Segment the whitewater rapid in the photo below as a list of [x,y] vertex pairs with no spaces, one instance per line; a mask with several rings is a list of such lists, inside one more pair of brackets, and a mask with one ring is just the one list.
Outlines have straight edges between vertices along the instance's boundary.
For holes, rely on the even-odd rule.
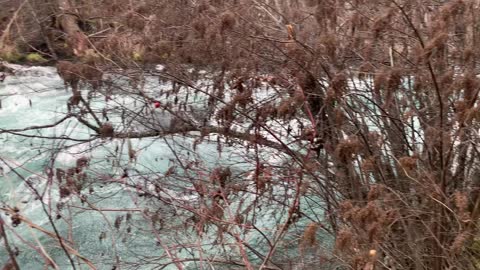
[[[53,217],[63,216],[54,221],[61,235],[70,238],[80,254],[93,262],[98,269],[114,269],[117,260],[134,265],[141,258],[158,258],[166,255],[157,240],[144,229],[147,225],[144,219],[145,212],[157,211],[174,229],[184,225],[178,217],[177,209],[161,208],[139,198],[132,187],[124,184],[103,182],[107,178],[122,174],[125,169],[136,175],[131,180],[151,191],[156,187],[142,181],[143,177],[160,177],[174,166],[174,161],[177,157],[172,150],[188,159],[183,147],[192,149],[193,139],[185,136],[171,136],[167,138],[130,139],[130,144],[139,153],[135,161],[129,160],[126,140],[89,140],[95,133],[71,118],[52,128],[20,132],[27,136],[66,136],[75,140],[58,140],[24,137],[1,131],[51,124],[67,114],[67,102],[71,95],[53,67],[27,67],[15,66],[17,71],[0,83],[0,166],[0,206],[16,207],[22,215],[35,224],[53,232],[50,220],[29,185],[46,192],[42,199]],[[18,259],[21,269],[36,270],[44,269],[44,259],[33,249],[41,245],[58,265],[61,270],[71,269],[70,263],[56,241],[23,223],[16,228],[7,232],[12,244],[20,250]],[[87,157],[90,161],[88,172],[92,177],[91,192],[83,191],[92,205],[84,205],[77,196],[60,199],[57,185],[48,186],[46,169],[53,157],[55,161],[54,168],[67,169],[75,164],[79,158]],[[239,175],[251,169],[252,160],[248,160],[246,147],[225,147],[220,153],[217,147],[217,135],[211,135],[207,141],[197,146],[195,153],[206,168],[228,166]],[[94,97],[91,103],[92,109],[99,111],[105,108],[114,109],[124,106],[134,109],[138,105],[130,95],[114,94],[110,100],[100,97]],[[273,229],[277,226],[277,221],[285,217],[285,213],[266,206],[257,219],[257,227]],[[170,244],[184,238],[188,244],[199,237],[191,230],[180,229],[173,231],[162,231],[162,239]],[[196,195],[176,189],[173,182],[173,188],[162,188],[162,196],[174,198],[179,201],[194,201],[198,199]],[[159,83],[157,79],[150,79],[145,86],[145,90],[153,95],[172,86],[167,83]],[[262,236],[253,231],[244,236],[261,250],[267,247]],[[262,150],[261,155],[271,163],[289,162],[284,156]],[[275,99],[275,91],[260,91],[259,99]],[[115,127],[121,127],[121,116],[112,114],[109,120]],[[273,122],[269,126],[285,134],[285,123]],[[0,266],[9,259],[5,250],[0,248]],[[131,209],[131,219],[126,223],[125,211],[117,213],[116,209]],[[178,257],[188,257],[195,253],[183,248]],[[120,229],[114,228],[113,222],[121,217],[123,221]],[[145,264],[134,269],[152,269],[152,265]],[[10,228],[10,217],[0,213]],[[208,252],[214,255],[222,249],[211,248]],[[158,114],[158,118],[165,123],[165,115]],[[56,210],[63,205],[72,205],[67,209]],[[244,181],[251,182],[251,177],[245,174]],[[82,89],[82,95],[87,97],[88,89]],[[289,190],[285,191],[278,196],[288,196]],[[173,264],[163,269],[177,269]],[[215,237],[202,240],[210,243]],[[246,127],[233,125],[240,130]],[[26,243],[36,243],[33,248]],[[191,269],[196,269],[195,264],[191,264]],[[245,200],[254,200],[247,196]],[[94,209],[103,209],[102,213]]]

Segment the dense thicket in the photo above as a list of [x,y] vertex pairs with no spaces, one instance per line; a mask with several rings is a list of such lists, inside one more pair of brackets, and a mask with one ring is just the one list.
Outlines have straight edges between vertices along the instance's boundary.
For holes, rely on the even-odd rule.
[[[74,118],[97,134],[94,139],[127,139],[178,135],[193,137],[195,142],[189,150],[196,154],[195,146],[213,135],[218,135],[218,150],[230,146],[245,150],[244,157],[252,166],[239,173],[232,173],[228,167],[208,168],[197,160],[178,159],[172,169],[148,180],[155,184],[185,189],[201,198],[196,206],[151,192],[152,201],[182,208],[191,214],[183,216],[189,225],[178,230],[216,231],[220,243],[235,247],[214,258],[195,255],[191,259],[232,268],[265,269],[309,269],[332,263],[350,269],[478,269],[478,244],[476,240],[480,212],[478,135],[480,115],[478,101],[480,82],[478,76],[479,2],[471,0],[427,1],[258,0],[196,1],[59,0],[47,2],[24,1],[3,20],[0,53],[5,58],[14,54],[36,51],[46,59],[67,60],[58,63],[59,73],[73,92],[68,117]],[[78,85],[87,84],[93,94],[115,99],[112,79],[104,79],[107,73],[125,75],[131,82],[131,88],[122,92],[134,97],[146,110],[139,113],[124,108],[125,118],[136,116],[135,120],[113,126],[104,117],[122,110],[122,106],[98,111],[91,109],[90,99],[82,95]],[[283,214],[276,222],[277,228],[258,228],[256,210],[267,205]],[[173,84],[171,89],[152,93],[144,90],[147,74]],[[181,268],[185,258],[176,257],[180,248],[203,249],[192,244],[163,247],[169,251],[167,261]],[[157,106],[176,120],[168,125],[158,125],[149,110]],[[263,247],[253,247],[245,236],[249,230],[257,230],[263,239]],[[319,235],[331,235],[335,240],[335,248],[327,249],[316,240]],[[33,27],[32,19],[40,22],[42,37],[25,38]],[[200,113],[190,98],[196,93],[206,96]],[[155,223],[155,216],[147,213],[143,217]],[[130,160],[136,157],[135,149],[129,149]],[[245,194],[256,198],[248,201]]]

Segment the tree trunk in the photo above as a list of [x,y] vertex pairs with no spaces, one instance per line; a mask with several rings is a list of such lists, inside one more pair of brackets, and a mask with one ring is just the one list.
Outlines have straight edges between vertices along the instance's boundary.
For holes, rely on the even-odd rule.
[[61,13],[58,19],[59,24],[63,30],[67,35],[67,42],[71,49],[72,49],[75,56],[83,56],[88,48],[90,43],[87,36],[83,32],[80,28],[78,24],[78,18],[75,14],[74,9],[69,0],[57,0],[58,6],[61,12]]

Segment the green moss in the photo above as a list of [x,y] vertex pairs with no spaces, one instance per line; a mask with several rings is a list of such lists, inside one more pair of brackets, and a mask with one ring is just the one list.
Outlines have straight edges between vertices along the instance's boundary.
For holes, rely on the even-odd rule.
[[29,62],[45,62],[47,61],[44,57],[37,53],[30,53],[26,56],[26,60]]
[[0,59],[7,62],[14,63],[19,62],[23,60],[23,55],[15,51],[7,50],[9,51],[0,52]]

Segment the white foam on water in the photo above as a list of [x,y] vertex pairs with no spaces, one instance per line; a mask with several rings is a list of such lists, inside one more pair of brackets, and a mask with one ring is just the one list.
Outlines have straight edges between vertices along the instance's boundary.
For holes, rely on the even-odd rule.
[[92,156],[91,152],[87,151],[91,146],[87,143],[82,143],[68,148],[60,152],[57,156],[57,160],[61,163],[65,165],[74,165],[77,159],[84,157],[89,158],[93,157]]

